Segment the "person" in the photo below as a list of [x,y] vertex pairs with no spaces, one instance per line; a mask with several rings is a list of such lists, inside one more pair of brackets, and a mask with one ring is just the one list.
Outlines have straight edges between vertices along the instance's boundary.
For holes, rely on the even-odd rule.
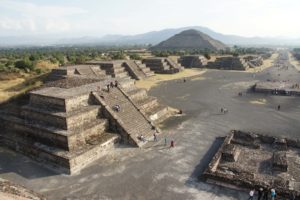
[[277,107],[277,110],[280,110],[281,108],[281,106],[279,104]]
[[113,106],[113,108],[116,112],[120,112],[121,109],[119,104],[117,104]]
[[221,113],[225,112],[224,111],[223,106],[221,109]]
[[183,80],[184,84],[186,82],[186,78],[184,78]]
[[107,92],[111,91],[110,90],[110,86],[111,85],[107,84]]
[[179,113],[180,115],[184,113],[183,112],[181,109],[178,111],[178,115]]
[[167,138],[165,136],[164,141],[166,147],[167,145]]
[[258,193],[258,200],[261,200],[262,196],[264,191],[263,188],[259,188]]
[[141,133],[140,138],[140,140],[143,142],[145,142],[145,139],[143,135]]
[[254,189],[250,190],[249,195],[249,196],[248,200],[253,200],[254,196],[254,194],[255,190]]
[[268,200],[268,189],[266,188],[263,192],[263,200]]
[[224,114],[228,113],[228,109],[226,108],[224,108],[223,111]]
[[295,200],[296,199],[296,195],[294,191],[292,191],[289,195],[289,200]]
[[113,88],[114,86],[113,82],[110,82],[110,87]]
[[174,141],[175,140],[171,140],[170,148],[173,148],[175,146]]
[[275,200],[276,194],[275,189],[273,187],[271,190],[271,200]]
[[119,81],[115,80],[115,87],[118,87],[118,82]]
[[158,141],[157,140],[157,135],[155,131],[153,134],[154,142]]

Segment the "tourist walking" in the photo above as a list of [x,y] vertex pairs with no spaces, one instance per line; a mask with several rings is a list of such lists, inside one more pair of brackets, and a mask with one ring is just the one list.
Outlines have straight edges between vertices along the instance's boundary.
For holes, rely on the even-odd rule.
[[255,191],[254,189],[250,190],[249,195],[249,196],[248,200],[253,200]]
[[110,87],[113,88],[114,87],[114,83],[112,82],[110,82]]
[[107,84],[107,92],[111,91],[110,90],[110,86],[111,85]]
[[165,136],[164,141],[164,145],[167,146],[167,138]]
[[221,111],[221,113],[224,113],[224,110],[222,106]]
[[157,140],[157,135],[155,131],[153,135],[154,142],[158,141]]
[[267,187],[263,192],[263,200],[268,200],[268,193],[269,189]]
[[259,188],[258,193],[258,200],[261,200],[263,195],[264,190],[262,189],[264,188]]
[[281,108],[281,106],[279,104],[277,107],[278,112]]
[[174,140],[171,140],[170,148],[173,148],[175,145]]
[[275,200],[276,194],[275,189],[271,189],[271,200]]

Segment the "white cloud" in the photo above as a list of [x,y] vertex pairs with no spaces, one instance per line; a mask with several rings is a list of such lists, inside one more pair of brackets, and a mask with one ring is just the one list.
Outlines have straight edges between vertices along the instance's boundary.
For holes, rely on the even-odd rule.
[[16,1],[0,0],[0,10],[3,10],[2,15],[0,11],[0,29],[4,34],[6,30],[7,32],[16,31],[24,31],[23,35],[24,34],[31,33],[59,33],[68,31],[72,29],[73,23],[72,17],[82,14],[87,13],[87,11],[81,8],[69,6],[55,6],[41,5],[25,2]]

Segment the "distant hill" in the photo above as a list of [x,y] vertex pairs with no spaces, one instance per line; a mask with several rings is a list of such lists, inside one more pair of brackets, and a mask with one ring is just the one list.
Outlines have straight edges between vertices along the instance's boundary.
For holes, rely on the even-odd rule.
[[219,41],[214,39],[206,34],[194,29],[190,29],[181,32],[160,43],[157,45],[152,47],[151,50],[184,50],[203,49],[207,49],[215,51],[217,50],[226,49],[227,47],[226,45]]

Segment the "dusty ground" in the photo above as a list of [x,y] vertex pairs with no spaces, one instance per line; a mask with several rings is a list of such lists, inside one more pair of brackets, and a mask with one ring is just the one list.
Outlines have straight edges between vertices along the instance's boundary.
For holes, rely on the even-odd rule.
[[[289,80],[299,80],[299,74],[295,68],[291,67],[287,70],[281,70],[275,67],[271,67],[263,71],[256,73],[255,77],[250,73],[226,71],[209,70],[205,73],[188,79],[184,84],[181,79],[165,81],[150,90],[150,94],[157,97],[163,102],[171,106],[182,109],[186,115],[181,117],[177,116],[169,120],[164,124],[163,135],[158,143],[150,142],[147,149],[136,149],[125,146],[121,146],[107,156],[92,164],[77,175],[69,176],[56,174],[40,166],[28,158],[4,149],[0,149],[0,177],[16,182],[45,195],[51,200],[68,199],[92,199],[153,200],[177,200],[187,199],[214,200],[247,199],[247,192],[240,192],[200,182],[196,179],[209,163],[210,159],[221,143],[220,137],[224,136],[232,129],[238,129],[272,134],[276,136],[286,136],[300,139],[299,132],[300,104],[299,97],[270,96],[262,94],[246,93],[248,86],[259,80],[274,79]],[[175,148],[171,149],[164,146],[163,136],[175,140]],[[230,112],[224,116],[220,114],[220,107],[226,107]],[[281,105],[281,111],[276,110],[277,104]],[[237,95],[240,91],[244,92],[242,97]],[[281,73],[280,78],[277,73]]]
[[185,69],[185,70],[175,74],[157,74],[145,80],[141,80],[136,82],[136,86],[140,88],[143,88],[149,90],[153,87],[158,85],[162,82],[167,81],[179,79],[183,80],[184,78],[188,78],[192,77],[197,78],[199,77],[199,75],[203,74],[207,71],[204,69]]

